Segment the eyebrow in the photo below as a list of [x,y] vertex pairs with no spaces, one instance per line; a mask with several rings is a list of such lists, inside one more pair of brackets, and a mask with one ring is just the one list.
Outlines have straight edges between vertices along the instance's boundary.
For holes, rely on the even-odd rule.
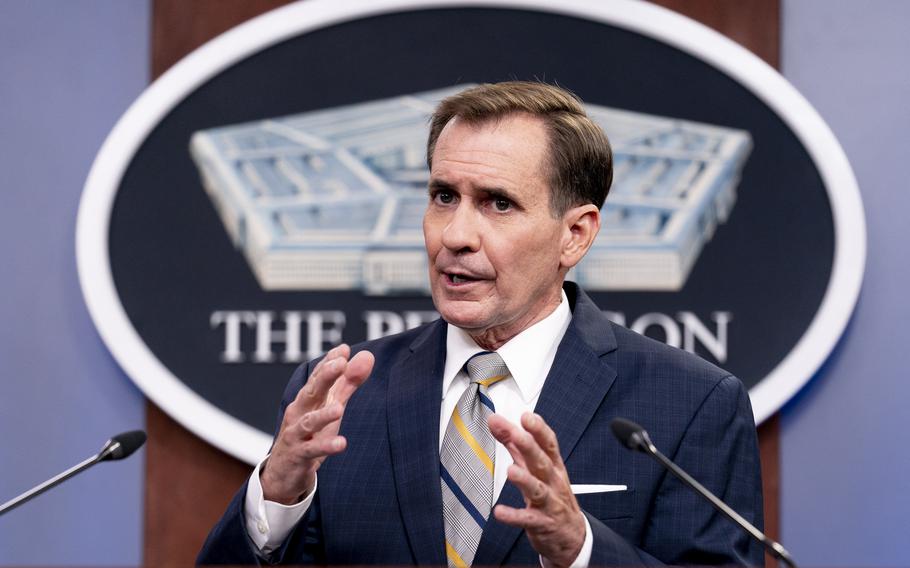
[[477,190],[485,194],[489,197],[498,197],[505,198],[513,202],[517,203],[519,199],[514,193],[508,190],[498,187],[492,187],[490,188],[482,187]]
[[[512,191],[496,186],[498,187],[478,187],[477,191],[483,194],[487,197],[499,198],[499,197],[507,199],[516,204],[520,202],[519,197],[515,195]],[[436,179],[431,179],[428,185],[428,191],[458,191],[456,186],[444,180]]]
[[454,190],[455,189],[453,185],[445,181],[437,179],[430,179],[428,186],[428,191]]

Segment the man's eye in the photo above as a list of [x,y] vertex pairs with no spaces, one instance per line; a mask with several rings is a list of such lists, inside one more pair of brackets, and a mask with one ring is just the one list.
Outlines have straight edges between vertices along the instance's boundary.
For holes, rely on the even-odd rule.
[[442,204],[451,204],[454,200],[454,194],[450,192],[446,191],[438,191],[435,196],[436,201]]
[[501,211],[506,211],[510,209],[512,205],[508,199],[502,198],[496,198],[494,203],[496,210]]

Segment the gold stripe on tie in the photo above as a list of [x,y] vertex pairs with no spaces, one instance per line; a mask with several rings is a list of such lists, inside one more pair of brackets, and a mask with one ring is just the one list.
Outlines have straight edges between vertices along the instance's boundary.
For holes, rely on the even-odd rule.
[[457,568],[467,568],[466,563],[462,559],[457,552],[447,540],[445,544],[446,548],[446,554],[450,562],[450,565],[454,566]]
[[477,381],[477,383],[483,386],[489,386],[504,379],[510,375],[506,375],[501,375],[492,377],[481,381]]
[[493,462],[489,456],[471,434],[468,430],[461,417],[456,410],[452,416],[452,422],[464,440],[473,451],[477,457],[491,474],[493,474]]

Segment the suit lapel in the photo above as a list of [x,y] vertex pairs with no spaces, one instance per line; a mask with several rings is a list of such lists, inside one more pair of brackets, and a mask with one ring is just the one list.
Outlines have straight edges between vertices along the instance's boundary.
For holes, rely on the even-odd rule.
[[[573,318],[560,345],[535,409],[556,433],[563,461],[567,461],[583,433],[598,409],[616,377],[616,371],[599,356],[616,349],[615,339],[601,312],[582,291],[566,287],[567,296],[574,301]],[[523,530],[491,520],[486,526],[474,560],[475,565],[501,565]],[[519,490],[511,483],[507,481],[497,503],[519,508],[526,506]]]
[[400,363],[391,369],[387,399],[390,447],[398,500],[409,541],[416,563],[422,565],[445,565],[443,516],[440,483],[438,444],[438,427],[441,404],[441,380],[445,358],[445,323],[439,320],[410,345],[411,353]]

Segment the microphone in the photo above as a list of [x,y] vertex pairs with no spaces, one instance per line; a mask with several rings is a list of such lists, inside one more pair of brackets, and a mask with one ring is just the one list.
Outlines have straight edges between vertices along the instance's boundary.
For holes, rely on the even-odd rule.
[[145,431],[136,430],[119,434],[113,437],[106,442],[99,453],[90,457],[76,465],[0,506],[0,516],[5,513],[23,504],[77,474],[102,461],[111,461],[124,459],[140,448],[145,442],[147,437]]
[[147,438],[146,433],[141,430],[135,430],[122,433],[115,436],[107,441],[98,456],[100,461],[111,461],[124,459],[129,456],[141,447],[145,442]]
[[698,482],[658,450],[651,440],[645,429],[636,423],[623,418],[614,418],[611,423],[611,429],[618,440],[629,449],[650,455],[664,467],[706,499],[719,511],[737,524],[765,547],[772,555],[792,568],[798,568],[789,553],[782,545],[768,537]]

